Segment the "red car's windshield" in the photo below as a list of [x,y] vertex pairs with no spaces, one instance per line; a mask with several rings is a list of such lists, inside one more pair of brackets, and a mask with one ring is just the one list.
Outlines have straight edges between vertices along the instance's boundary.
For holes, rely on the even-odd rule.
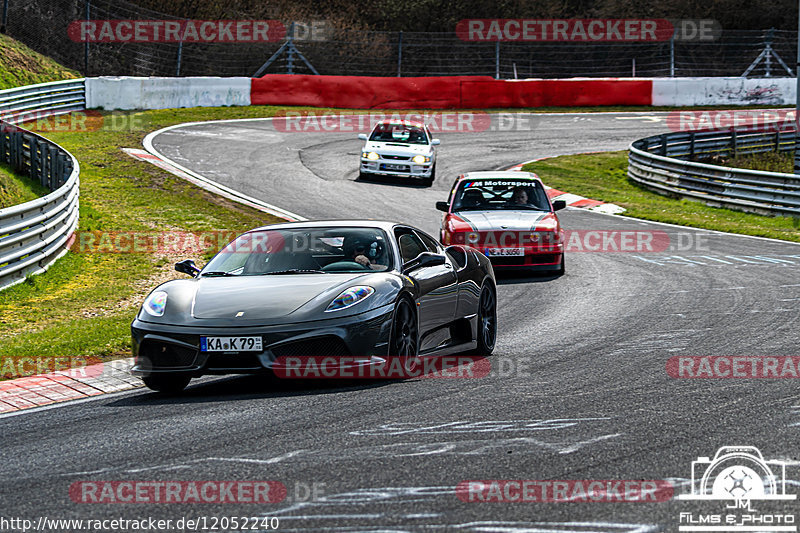
[[472,210],[525,209],[544,211],[550,211],[550,205],[544,188],[539,181],[523,180],[502,180],[463,181],[459,186],[453,202],[453,211]]

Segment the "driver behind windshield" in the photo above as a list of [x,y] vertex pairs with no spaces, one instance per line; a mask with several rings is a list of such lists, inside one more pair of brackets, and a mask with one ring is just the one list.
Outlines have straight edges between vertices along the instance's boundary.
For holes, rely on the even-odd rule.
[[387,267],[382,245],[377,239],[358,236],[350,237],[346,237],[343,243],[343,249],[346,259],[357,263],[364,267],[374,270],[383,270]]
[[529,205],[528,200],[528,194],[525,187],[518,186],[513,189],[513,191],[510,202],[511,205]]

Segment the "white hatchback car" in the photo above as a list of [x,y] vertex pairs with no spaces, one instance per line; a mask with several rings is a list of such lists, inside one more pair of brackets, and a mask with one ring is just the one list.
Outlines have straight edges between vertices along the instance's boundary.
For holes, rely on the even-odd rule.
[[359,134],[358,138],[366,142],[362,150],[358,177],[363,178],[376,175],[420,178],[428,185],[432,184],[435,178],[436,155],[434,147],[440,144],[439,139],[432,138],[429,129],[424,124],[411,121],[386,119],[376,125],[369,137],[365,134]]

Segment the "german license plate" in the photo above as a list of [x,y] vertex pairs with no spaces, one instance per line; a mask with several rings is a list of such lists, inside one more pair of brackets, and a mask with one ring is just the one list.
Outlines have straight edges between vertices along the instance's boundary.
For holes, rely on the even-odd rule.
[[382,164],[383,170],[387,170],[402,171],[407,172],[408,170],[408,166],[406,165],[390,164]]
[[486,251],[486,256],[491,257],[508,257],[510,256],[515,257],[524,256],[524,252],[522,248],[487,248]]
[[259,352],[263,351],[261,336],[248,336],[244,337],[201,337],[201,352],[241,352],[246,351]]

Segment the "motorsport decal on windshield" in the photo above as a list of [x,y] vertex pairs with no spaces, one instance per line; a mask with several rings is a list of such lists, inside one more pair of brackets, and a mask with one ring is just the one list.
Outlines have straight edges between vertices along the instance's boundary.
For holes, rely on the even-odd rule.
[[499,186],[530,186],[537,182],[534,180],[482,180],[480,181],[474,181],[465,183],[464,188],[476,187]]

